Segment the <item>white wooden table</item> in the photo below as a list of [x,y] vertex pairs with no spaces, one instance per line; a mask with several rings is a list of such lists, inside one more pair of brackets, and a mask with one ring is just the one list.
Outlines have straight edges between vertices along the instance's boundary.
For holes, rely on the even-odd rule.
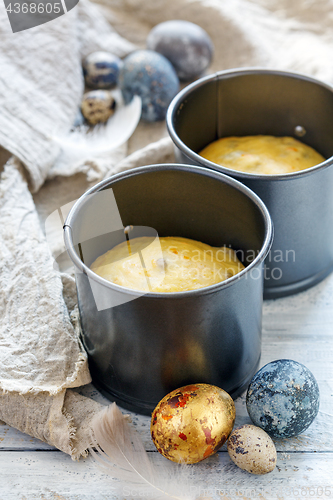
[[[251,475],[237,468],[230,460],[225,446],[214,456],[196,465],[196,476],[205,484],[198,493],[199,499],[260,499],[333,498],[333,273],[326,280],[310,290],[294,296],[264,303],[262,353],[261,366],[274,359],[287,358],[302,362],[312,371],[318,381],[321,393],[320,411],[314,423],[301,435],[293,439],[275,441],[278,452],[277,466],[274,471],[264,476]],[[46,444],[23,434],[5,425],[0,425],[0,500],[20,499],[74,500],[128,499],[126,487],[123,496],[112,492],[112,479],[101,473],[90,458],[74,462],[70,457]],[[149,430],[150,418],[132,414],[133,423],[141,435],[147,449],[158,464],[162,460],[168,461],[159,455],[150,439]],[[236,400],[236,426],[245,423],[251,423],[247,414],[244,395]],[[83,394],[108,403],[91,385],[80,390]]]

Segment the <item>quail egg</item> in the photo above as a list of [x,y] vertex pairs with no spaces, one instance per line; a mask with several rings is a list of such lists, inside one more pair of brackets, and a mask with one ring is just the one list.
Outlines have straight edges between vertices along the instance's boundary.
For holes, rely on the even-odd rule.
[[102,51],[90,53],[83,61],[82,64],[85,81],[87,86],[96,89],[106,89],[111,88],[117,85],[120,71],[123,64],[122,60],[118,57],[110,53]]
[[275,446],[269,435],[260,428],[253,425],[244,425],[235,429],[234,429],[229,438],[227,447],[230,458],[237,466],[253,474],[261,475],[272,471],[276,467],[277,455]]
[[81,109],[82,113],[85,118],[91,125],[95,125],[98,123],[102,123],[107,121],[114,113],[116,105],[116,101],[110,92],[105,90],[94,90],[96,91],[91,91],[84,94],[82,100],[81,105]]

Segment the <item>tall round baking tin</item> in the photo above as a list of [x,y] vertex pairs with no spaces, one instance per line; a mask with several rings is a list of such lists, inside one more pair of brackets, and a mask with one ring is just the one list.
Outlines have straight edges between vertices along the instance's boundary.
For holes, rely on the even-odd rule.
[[[275,298],[301,291],[319,282],[333,270],[333,88],[312,78],[294,73],[259,69],[240,69],[220,72],[201,79],[188,86],[176,96],[170,105],[167,116],[167,126],[175,147],[177,161],[200,165],[227,174],[248,186],[264,201],[272,217],[275,233],[273,245],[265,264],[265,298]],[[281,175],[262,175],[239,172],[216,164],[205,159],[198,154],[207,144],[221,137],[247,135],[294,136],[314,148],[328,160],[304,171]]]
[[[251,190],[233,179],[213,170],[195,166],[168,164],[136,168],[116,175],[98,184],[79,199],[70,212],[64,226],[64,234],[67,251],[75,266],[78,300],[82,329],[82,339],[88,354],[93,381],[108,397],[117,401],[121,406],[143,413],[150,413],[159,401],[170,391],[188,383],[211,383],[223,388],[235,397],[245,389],[258,367],[261,349],[261,327],[263,280],[263,263],[268,253],[273,235],[271,220],[265,205]],[[133,233],[138,232],[163,236],[180,236],[197,240],[215,246],[229,245],[236,250],[246,266],[239,274],[220,283],[191,291],[167,293],[139,292],[119,286],[103,279],[88,268],[94,260],[124,238],[124,227],[133,226]]]

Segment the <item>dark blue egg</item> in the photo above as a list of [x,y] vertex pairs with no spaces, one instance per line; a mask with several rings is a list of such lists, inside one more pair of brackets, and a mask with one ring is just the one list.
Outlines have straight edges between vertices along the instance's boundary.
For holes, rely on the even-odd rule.
[[118,57],[108,52],[99,51],[90,54],[83,60],[82,64],[85,81],[87,86],[96,89],[107,89],[116,86],[118,82],[120,70],[123,64],[122,60]]
[[185,81],[193,79],[201,75],[207,68],[211,62],[213,54],[213,43],[206,31],[196,24],[187,21],[179,20],[173,20],[161,23],[157,25],[152,29],[147,38],[147,48],[158,52],[165,56],[172,64],[176,70],[179,79]]
[[134,52],[125,58],[123,67],[120,74],[119,83],[125,102],[129,103],[134,95],[139,95],[142,100],[142,119],[151,122],[159,121],[164,119],[169,105],[174,96],[179,92],[179,80],[173,67],[169,61],[162,55],[150,50],[139,50]]
[[246,399],[247,409],[252,422],[267,432],[271,437],[280,438],[286,438],[296,436],[308,428],[315,418],[319,410],[320,395],[317,382],[310,370],[302,364],[292,360],[282,359],[267,364],[255,374],[248,388]]

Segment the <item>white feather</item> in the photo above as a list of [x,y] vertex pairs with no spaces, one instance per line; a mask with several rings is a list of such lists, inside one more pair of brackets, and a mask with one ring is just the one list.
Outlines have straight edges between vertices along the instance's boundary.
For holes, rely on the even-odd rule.
[[157,467],[149,457],[137,432],[133,429],[115,403],[113,403],[94,419],[92,425],[92,446],[90,452],[104,472],[121,482],[122,486],[148,497],[157,500],[163,499],[192,500],[196,497],[192,483],[193,475],[193,466],[168,463],[174,467]]
[[120,91],[112,91],[117,103],[115,112],[113,116],[109,118],[106,124],[99,124],[93,127],[87,125],[83,125],[74,128],[71,132],[63,136],[53,135],[49,138],[59,144],[64,155],[72,160],[77,162],[101,154],[108,152],[118,147],[126,142],[134,132],[140,120],[142,106],[142,102],[140,96],[134,96],[132,100],[129,104],[125,105],[122,98]]

